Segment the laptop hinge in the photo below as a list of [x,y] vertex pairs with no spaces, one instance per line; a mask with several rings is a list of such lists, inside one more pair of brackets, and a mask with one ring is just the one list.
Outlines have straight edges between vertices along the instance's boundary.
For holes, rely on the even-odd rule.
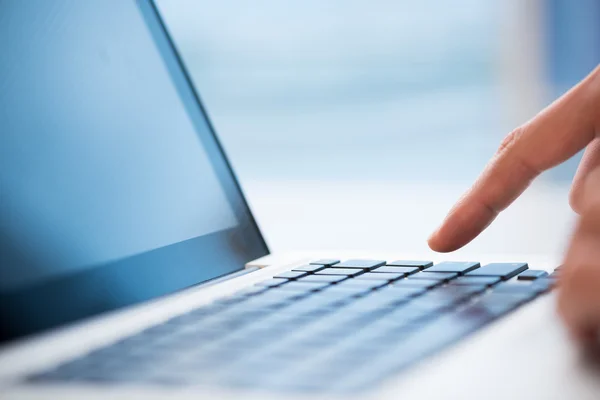
[[203,288],[208,286],[212,286],[219,283],[230,280],[249,273],[259,270],[260,269],[255,267],[249,268],[246,266],[244,269],[230,273],[221,277],[200,284],[195,287],[201,287]]
[[272,255],[268,255],[251,261],[245,264],[245,268],[248,269],[256,268],[261,269],[273,264],[273,260],[271,256]]
[[286,253],[276,253],[267,255],[252,261],[248,262],[245,267],[248,268],[257,268],[261,269],[267,267],[275,265],[290,265],[293,263],[308,263],[311,258],[306,257],[306,254],[302,253],[284,252]]

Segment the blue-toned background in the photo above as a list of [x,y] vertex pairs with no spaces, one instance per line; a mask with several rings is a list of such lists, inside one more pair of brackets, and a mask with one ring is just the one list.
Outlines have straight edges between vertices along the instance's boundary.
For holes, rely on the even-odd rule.
[[[293,248],[357,247],[395,249],[426,249],[425,238],[451,205],[477,175],[507,132],[533,115],[593,68],[600,58],[600,4],[593,0],[471,0],[373,1],[345,0],[286,2],[271,0],[214,2],[186,0],[159,1],[159,5],[174,36],[267,236],[274,250]],[[576,159],[558,170],[552,171],[470,248],[483,251],[560,252],[572,219],[566,203],[568,186],[576,167]]]

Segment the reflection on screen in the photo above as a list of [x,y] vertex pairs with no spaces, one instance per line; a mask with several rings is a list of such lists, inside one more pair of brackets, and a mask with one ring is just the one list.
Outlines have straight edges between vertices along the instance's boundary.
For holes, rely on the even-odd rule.
[[[0,298],[0,342],[4,331],[26,332],[160,295],[243,268],[243,264],[267,252],[218,146],[149,2],[119,0],[30,2],[12,0],[0,2],[0,51],[3,55],[0,70],[0,293],[12,298]],[[22,320],[23,311],[54,302],[53,315]],[[79,310],[68,304],[77,299]]]
[[[145,26],[132,23],[127,31],[128,39],[136,44],[136,55],[126,54],[127,45],[116,32],[99,35],[95,27],[85,24],[78,9],[90,9],[88,4],[76,4],[53,11],[68,15],[31,49],[31,34],[39,30],[35,21],[22,25],[9,46],[15,51],[25,48],[34,53],[51,42],[59,44],[25,66],[17,65],[19,58],[7,57],[8,67],[29,79],[9,79],[10,91],[4,91],[1,145],[3,167],[0,171],[0,185],[3,191],[3,205],[0,221],[6,240],[21,246],[2,249],[3,253],[15,251],[30,259],[26,267],[14,264],[0,270],[0,290],[27,284],[40,279],[128,256],[232,227],[237,222],[189,117]],[[112,13],[110,18],[126,19],[132,16]]]

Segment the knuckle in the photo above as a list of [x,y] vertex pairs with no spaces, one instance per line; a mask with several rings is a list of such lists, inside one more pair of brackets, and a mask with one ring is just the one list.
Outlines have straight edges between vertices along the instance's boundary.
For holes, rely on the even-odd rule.
[[517,128],[511,132],[504,138],[499,147],[496,154],[496,162],[500,162],[503,164],[510,164],[511,168],[520,180],[530,181],[540,174],[541,169],[536,167],[527,157],[522,155],[517,149],[517,145],[521,142],[523,137],[528,134],[529,126],[526,124]]
[[523,136],[526,129],[526,125],[524,125],[517,128],[508,134],[503,140],[498,148],[497,153],[499,155],[511,150],[513,148],[514,144],[518,142],[519,138]]

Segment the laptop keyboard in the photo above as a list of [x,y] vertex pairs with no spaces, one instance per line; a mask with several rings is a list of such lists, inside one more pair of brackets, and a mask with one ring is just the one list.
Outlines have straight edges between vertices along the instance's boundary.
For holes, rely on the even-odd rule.
[[163,385],[205,385],[301,392],[351,392],[367,389],[421,359],[454,343],[551,289],[557,275],[529,269],[526,263],[498,263],[481,266],[476,262],[443,262],[435,265],[428,261],[331,260],[327,259],[294,268],[232,295],[169,320],[47,371],[28,377],[29,382],[91,382],[99,384],[144,383]]

